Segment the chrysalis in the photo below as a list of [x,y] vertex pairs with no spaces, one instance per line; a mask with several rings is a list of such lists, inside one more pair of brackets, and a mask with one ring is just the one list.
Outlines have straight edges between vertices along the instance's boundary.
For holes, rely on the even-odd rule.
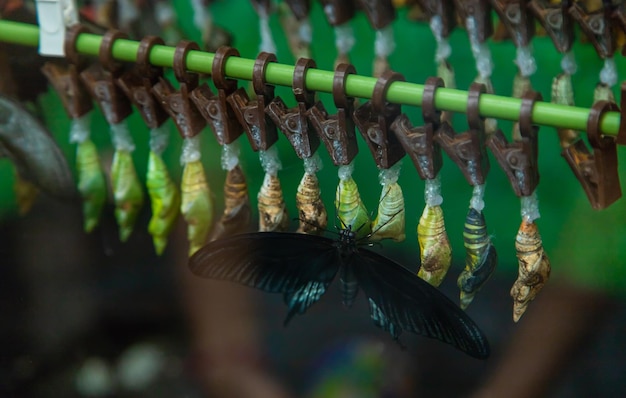
[[460,305],[463,310],[472,302],[475,295],[482,286],[486,283],[493,273],[497,264],[497,254],[495,249],[488,234],[484,217],[482,211],[483,205],[482,198],[484,185],[482,186],[475,186],[471,205],[466,218],[464,232],[464,243],[466,250],[465,268],[458,277],[457,284],[460,290]]
[[442,198],[440,194],[441,184],[438,177],[431,180],[425,180],[425,193],[426,205],[417,227],[418,240],[420,247],[421,266],[418,272],[418,276],[437,288],[441,284],[450,267],[452,258],[452,252],[451,247],[444,223],[443,211],[441,207]]
[[535,297],[549,278],[551,269],[550,262],[543,248],[541,237],[538,231],[537,225],[531,221],[523,220],[517,235],[515,244],[519,265],[519,275],[510,292],[514,302],[513,318],[516,323],[526,310],[529,304]]
[[205,244],[213,219],[214,206],[202,163],[199,160],[186,163],[184,167],[181,185],[182,202],[181,203],[181,211],[188,225],[189,254],[190,256]]
[[185,138],[183,144],[183,152],[181,156],[181,161],[184,165],[183,174],[181,184],[181,212],[185,219],[188,225],[187,234],[189,242],[189,255],[194,254],[201,246],[205,244],[213,222],[214,214],[214,207],[213,198],[206,179],[204,168],[200,160],[201,157],[199,149],[200,145],[200,135],[189,138]]
[[361,199],[356,183],[351,177],[354,165],[352,164],[345,166],[340,166],[339,171],[339,175],[340,181],[336,193],[335,205],[337,209],[337,215],[341,223],[341,228],[346,228],[351,226],[356,233],[358,238],[364,237],[370,234],[371,230],[371,221],[369,215],[365,206]]
[[237,141],[230,144],[224,144],[222,148],[222,168],[227,170],[224,188],[225,207],[222,215],[220,219],[216,224],[211,234],[210,241],[230,236],[234,234],[250,231],[251,223],[251,210],[247,184],[245,176],[239,164],[239,149]]
[[152,151],[150,151],[146,183],[151,202],[152,212],[152,216],[147,229],[152,236],[155,250],[158,255],[162,254],[167,244],[167,238],[172,229],[180,208],[180,194],[178,189],[170,177],[166,166],[161,157]]
[[112,138],[116,149],[114,155],[111,170],[111,183],[114,197],[115,207],[115,215],[119,228],[119,236],[121,241],[124,242],[128,239],[133,230],[138,214],[143,204],[144,196],[141,184],[137,175],[133,162],[131,154],[134,149],[134,145],[126,124],[123,122],[118,124],[112,124],[111,127]]
[[76,165],[78,176],[78,187],[82,200],[84,230],[89,233],[98,225],[100,218],[107,196],[107,187],[104,173],[101,167],[96,145],[88,138],[77,144],[76,155]]
[[290,222],[280,183],[277,174],[281,166],[280,160],[275,146],[272,146],[266,151],[259,152],[262,165],[265,171],[264,181],[258,194],[259,226],[259,231],[285,231],[288,227]]
[[258,195],[259,225],[259,231],[285,231],[289,225],[289,218],[283,196],[280,181],[277,176],[267,173],[264,178],[264,180]]
[[[553,103],[565,105],[574,106],[574,94],[571,75],[566,73],[561,73],[553,79],[552,86],[551,102]],[[576,130],[559,128],[557,131],[559,135],[560,143],[562,148],[566,148],[576,141],[577,141],[580,135]]]
[[321,197],[321,193],[318,179],[315,173],[318,171],[321,165],[321,160],[316,153],[312,157],[304,159],[305,167],[305,173],[298,187],[296,195],[296,204],[299,211],[299,226],[297,232],[316,235],[321,235],[326,228],[328,222],[327,217],[327,212]]
[[310,45],[312,41],[312,30],[308,15],[310,6],[308,1],[300,1],[298,2],[282,2],[278,7],[280,22],[286,35],[289,47],[292,54],[296,60],[300,58],[311,58],[311,52]]
[[[444,82],[445,87],[452,89],[456,89],[455,72],[451,65],[445,60],[439,62],[437,69],[437,76],[441,78]],[[442,111],[441,116],[441,122],[452,122],[453,112],[447,111]]]
[[383,187],[379,203],[377,215],[371,226],[372,233],[370,240],[377,241],[383,239],[392,239],[401,243],[405,238],[405,207],[403,194],[401,188],[397,182],[401,163],[400,162],[388,169],[384,169],[380,171],[380,182]]

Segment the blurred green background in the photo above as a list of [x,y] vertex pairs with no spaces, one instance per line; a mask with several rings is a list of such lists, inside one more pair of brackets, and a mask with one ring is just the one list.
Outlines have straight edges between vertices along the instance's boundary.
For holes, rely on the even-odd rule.
[[[626,256],[626,211],[624,198],[603,212],[592,210],[581,187],[562,157],[557,134],[553,128],[540,128],[540,164],[541,181],[538,192],[542,217],[538,222],[546,250],[552,261],[554,279],[570,279],[582,284],[615,293],[625,292],[626,276],[622,263]],[[514,242],[520,220],[520,203],[494,158],[490,155],[491,167],[487,182],[485,217],[500,258],[498,273],[513,284],[517,273]],[[435,41],[427,24],[409,21],[403,8],[393,26],[397,46],[389,61],[393,69],[405,75],[407,81],[420,83],[437,73],[434,59]],[[453,283],[464,264],[462,229],[472,189],[452,162],[446,157],[441,175],[446,225],[453,248],[454,262],[447,283]],[[234,34],[234,45],[245,58],[256,58],[260,41],[258,17],[248,0],[229,0],[210,5],[216,24]],[[402,251],[414,259],[411,268],[416,267],[419,257],[416,235],[417,222],[424,206],[423,183],[409,159],[405,158],[399,182],[404,191],[406,204],[407,238],[404,243],[385,242],[385,251]],[[603,62],[597,56],[592,46],[576,43],[574,51],[579,68],[574,78],[575,98],[577,106],[589,107]],[[545,100],[550,100],[551,79],[561,72],[561,57],[547,36],[533,38],[533,45],[539,71],[531,78],[534,89],[541,92]],[[311,17],[313,32],[312,54],[320,69],[332,70],[335,57],[334,32],[327,22],[319,3],[313,2]],[[376,211],[381,189],[378,181],[378,171],[363,140],[359,137],[359,153],[356,159],[354,176],[366,205],[372,213]],[[74,169],[75,147],[69,144],[69,121],[55,93],[51,91],[40,98],[46,122]],[[516,49],[511,41],[497,43],[489,42],[495,66],[492,78],[496,95],[510,95],[517,68],[513,61]],[[457,28],[449,39],[452,49],[450,64],[455,68],[457,87],[466,90],[477,74],[466,31]],[[283,167],[279,175],[290,214],[296,216],[295,192],[303,172],[302,162],[295,154],[285,137],[281,136],[278,145]],[[374,33],[363,14],[359,13],[351,22],[358,40],[350,55],[359,74],[371,76],[374,53]],[[222,188],[225,174],[220,165],[221,150],[209,129],[203,130],[203,160],[220,212],[223,205]],[[241,139],[242,163],[248,180],[251,199],[256,207],[256,195],[263,180],[263,172],[258,159],[243,135]],[[141,179],[145,181],[149,131],[135,111],[129,121],[137,147],[133,157]],[[16,204],[12,188],[13,176],[8,160],[0,163],[0,218],[16,215]],[[336,170],[322,144],[319,151],[325,166],[319,174],[323,197],[331,218],[335,190],[338,180]],[[170,145],[164,155],[174,179],[179,182],[182,171],[179,162],[181,142],[172,123],[168,121],[171,132]],[[295,63],[275,12],[269,19],[280,63]],[[200,35],[191,22],[191,5],[187,2],[173,2],[178,16],[178,26],[187,38],[199,41]],[[107,123],[97,110],[92,119],[92,138],[104,153],[112,150]],[[296,103],[289,87],[279,87],[276,92],[290,106]],[[420,109],[406,106],[402,108],[416,125],[422,122]],[[331,114],[335,109],[330,94],[320,93],[319,97]],[[458,132],[466,129],[465,115],[455,115],[454,126]],[[509,138],[512,122],[500,121],[499,126]],[[616,55],[618,70],[623,71],[626,64],[621,56]],[[147,234],[147,225],[138,224],[134,233]],[[619,157],[624,162],[624,150],[619,148]],[[626,178],[625,167],[621,166],[621,177]]]

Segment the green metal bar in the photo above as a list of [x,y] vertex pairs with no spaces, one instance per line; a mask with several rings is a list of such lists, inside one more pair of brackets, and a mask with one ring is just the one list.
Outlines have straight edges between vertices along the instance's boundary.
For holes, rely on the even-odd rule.
[[[536,102],[532,116],[533,122],[539,125],[585,131],[589,114],[589,108],[574,107],[544,102]],[[480,112],[482,116],[515,121],[519,118],[521,99],[485,94],[480,99]],[[36,25],[0,20],[0,41],[30,46],[38,46],[39,30]],[[394,82],[387,91],[387,100],[394,103],[416,106],[421,106],[423,85],[406,82]],[[436,91],[435,102],[438,109],[466,113],[468,91],[442,88]],[[371,98],[376,78],[350,74],[346,83],[347,95],[362,98]],[[321,92],[332,93],[333,72],[310,68],[306,77],[307,88]],[[251,80],[254,60],[236,57],[230,57],[226,64],[226,75],[231,78]],[[266,70],[266,79],[269,84],[291,86],[294,67],[290,65],[271,63]],[[214,54],[200,51],[190,51],[186,61],[189,71],[210,74]],[[113,57],[122,61],[135,62],[139,43],[131,40],[120,39],[115,42],[112,49]],[[94,34],[80,34],[77,40],[76,47],[78,52],[88,55],[97,56],[102,37]],[[150,55],[150,62],[157,66],[172,67],[175,47],[155,46]],[[601,121],[601,132],[607,135],[617,135],[620,123],[620,112],[607,112]]]

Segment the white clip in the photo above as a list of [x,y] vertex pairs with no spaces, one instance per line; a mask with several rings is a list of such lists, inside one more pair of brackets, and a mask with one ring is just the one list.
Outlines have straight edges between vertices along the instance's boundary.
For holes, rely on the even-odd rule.
[[41,55],[65,57],[64,46],[66,28],[78,23],[78,12],[74,0],[36,0],[38,21],[40,30],[39,35],[39,52]]

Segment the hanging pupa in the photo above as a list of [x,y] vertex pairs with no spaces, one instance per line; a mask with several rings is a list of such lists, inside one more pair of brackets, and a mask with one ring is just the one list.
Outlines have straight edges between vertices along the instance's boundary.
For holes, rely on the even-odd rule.
[[316,174],[321,168],[321,160],[316,153],[320,140],[311,121],[307,116],[308,112],[319,104],[315,102],[315,92],[307,89],[305,82],[307,69],[317,67],[313,60],[306,58],[299,58],[294,68],[292,89],[297,103],[295,107],[287,108],[280,97],[274,98],[268,106],[267,113],[288,139],[297,155],[304,163],[305,173],[298,187],[296,195],[296,202],[299,214],[299,223],[298,232],[315,234],[319,235],[324,231],[327,224],[327,213],[322,200],[319,185]]
[[321,166],[321,160],[316,152],[312,157],[306,158],[304,160],[305,173],[297,189],[296,198],[296,205],[299,212],[299,225],[297,232],[316,235],[321,235],[326,229],[328,221],[327,211],[321,198],[321,192],[316,172],[320,170]]
[[379,178],[382,188],[376,217],[372,223],[372,233],[370,240],[392,239],[399,242],[404,241],[406,236],[405,227],[405,206],[403,193],[401,188],[397,181],[402,163],[397,163],[389,169],[380,169]]
[[391,130],[391,124],[401,113],[401,105],[389,103],[386,99],[386,92],[393,82],[405,80],[401,74],[388,70],[376,82],[371,99],[354,111],[354,121],[367,144],[381,173],[381,182],[383,188],[377,216],[372,227],[372,234],[370,239],[377,240],[389,238],[399,241],[405,240],[405,223],[404,200],[401,188],[397,183],[399,172],[399,167],[392,170],[393,166],[401,160],[405,153],[404,149],[396,136]]
[[396,45],[395,42],[393,28],[393,22],[396,17],[395,9],[392,0],[357,0],[357,4],[365,12],[370,24],[375,29],[375,52],[376,56],[373,65],[373,71],[372,75],[379,78],[385,72],[391,69],[388,61],[388,57],[394,50]]
[[133,72],[122,75],[117,81],[118,84],[138,110],[144,121],[150,129],[150,148],[146,178],[146,185],[150,199],[152,214],[148,227],[148,232],[152,235],[155,252],[161,256],[167,244],[167,238],[179,213],[180,203],[180,193],[178,188],[172,180],[161,156],[168,143],[169,135],[169,130],[165,125],[168,115],[154,95],[152,89],[163,75],[162,68],[153,66],[149,62],[149,55],[153,46],[165,44],[163,40],[154,36],[148,36],[141,40],[137,54],[137,60]]
[[97,102],[107,121],[110,125],[111,136],[115,151],[111,168],[111,184],[115,205],[115,215],[119,228],[119,237],[122,242],[126,241],[134,229],[134,225],[144,200],[143,190],[132,160],[132,156],[135,146],[126,123],[126,119],[132,111],[131,104],[122,91],[116,84],[116,80],[124,71],[124,66],[114,60],[111,53],[114,42],[118,39],[127,37],[124,33],[110,29],[103,37],[99,52],[99,58],[100,64],[95,64],[83,71],[81,76],[92,96]]
[[208,241],[224,238],[238,233],[251,232],[251,210],[247,184],[245,176],[239,162],[239,145],[237,141],[228,144],[224,144],[222,148],[222,168],[227,171],[224,186],[225,209],[220,219],[216,224]]
[[356,40],[353,29],[350,24],[350,20],[354,17],[356,10],[355,5],[353,1],[337,0],[320,0],[323,10],[329,23],[333,28],[335,35],[335,44],[337,51],[337,55],[334,64],[336,69],[337,65],[349,63],[349,54],[355,44]]
[[369,213],[361,199],[356,183],[352,177],[354,166],[351,162],[350,164],[340,166],[338,171],[339,179],[339,184],[336,191],[335,206],[337,210],[337,216],[341,224],[340,228],[346,228],[351,227],[356,233],[356,238],[362,238],[371,234],[371,222]]
[[519,121],[519,137],[514,137],[513,143],[508,143],[500,130],[488,141],[488,145],[510,181],[514,191],[521,200],[521,208],[522,222],[517,235],[515,244],[519,267],[519,275],[511,290],[511,295],[514,301],[513,312],[513,318],[516,323],[526,310],[529,302],[533,300],[546,282],[550,273],[550,262],[544,250],[535,220],[540,218],[536,190],[539,181],[538,162],[538,127],[532,124],[532,112],[535,102],[541,99],[541,95],[530,90],[523,95]]
[[444,86],[443,78],[431,77],[425,81],[422,99],[422,113],[424,121],[424,126],[412,127],[407,115],[399,115],[390,126],[412,161],[421,178],[425,181],[424,197],[425,201],[425,207],[419,221],[417,228],[418,241],[420,246],[420,267],[418,271],[418,276],[434,286],[439,286],[450,268],[452,257],[452,250],[445,226],[442,207],[441,184],[439,173],[443,163],[440,145],[434,139],[438,130],[452,130],[450,124],[444,120],[444,114],[435,108],[435,94],[437,89]]
[[489,160],[485,148],[486,131],[485,120],[480,116],[479,109],[480,96],[486,91],[485,85],[473,83],[469,89],[467,109],[467,115],[469,130],[461,134],[456,134],[451,130],[439,130],[435,139],[462,171],[468,183],[474,187],[469,210],[466,217],[463,237],[466,250],[465,267],[457,279],[457,284],[460,290],[460,305],[464,310],[471,303],[476,293],[487,281],[494,271],[497,263],[497,256],[496,251],[487,232],[486,225],[483,213],[485,180],[489,169]]
[[278,5],[279,18],[287,39],[290,50],[295,59],[311,57],[312,27],[309,19],[310,5],[310,0],[288,0]]
[[101,165],[96,146],[90,138],[90,112],[94,107],[87,91],[80,80],[80,73],[86,66],[86,59],[76,52],[75,43],[79,34],[88,32],[87,28],[77,23],[67,31],[64,47],[68,65],[64,67],[52,62],[48,62],[42,67],[42,71],[56,91],[60,97],[67,114],[71,118],[70,141],[76,143],[76,157],[77,187],[82,200],[83,222],[84,231],[90,233],[98,225],[107,196],[107,187],[104,172]]
[[159,82],[153,86],[153,93],[160,101],[165,111],[170,115],[183,139],[183,146],[180,160],[183,167],[183,175],[181,181],[181,198],[180,211],[188,225],[187,234],[189,242],[189,252],[190,256],[206,243],[207,238],[213,224],[214,214],[214,199],[209,187],[201,160],[200,141],[200,132],[206,126],[206,122],[190,98],[190,92],[198,86],[199,78],[195,73],[187,72],[186,65],[187,54],[192,50],[199,50],[199,46],[193,42],[183,40],[176,46],[173,65],[175,77],[179,82],[179,90],[175,90],[169,81],[159,76]]
[[418,224],[417,231],[420,248],[420,253],[421,265],[417,275],[432,285],[437,287],[441,284],[447,273],[451,265],[452,253],[451,247],[445,226],[442,207],[441,206],[440,184],[439,177],[434,179],[426,180],[425,197],[426,204]]
[[[428,19],[431,30],[436,41],[435,62],[437,66],[437,76],[441,78],[446,88],[456,89],[455,74],[454,70],[448,61],[452,50],[448,40],[450,34],[456,26],[456,15],[454,7],[453,0],[445,0],[441,1],[435,0],[424,0],[420,2],[424,13]],[[444,111],[441,115],[441,121],[450,121],[452,116],[452,112]]]
[[191,138],[186,138],[183,143],[183,152],[181,156],[181,161],[184,165],[183,174],[181,182],[181,195],[182,197],[180,210],[188,225],[187,232],[189,243],[189,257],[193,254],[205,244],[213,223],[214,215],[214,205],[213,196],[208,185],[203,165],[201,161],[200,146],[200,136],[198,135]]
[[277,175],[282,166],[278,154],[276,146],[273,146],[264,151],[262,149],[259,154],[261,163],[265,173],[263,182],[257,197],[258,202],[259,220],[259,231],[263,232],[280,231],[286,231],[290,222],[282,191],[281,185]]
[[[531,0],[527,6],[533,13],[535,17],[551,38],[556,49],[562,54],[561,67],[563,71],[553,79],[551,93],[551,102],[554,103],[572,106],[574,105],[574,93],[572,83],[572,75],[576,72],[577,66],[572,47],[575,37],[575,23],[569,11],[574,0],[569,0],[557,2],[548,2],[535,0]],[[562,149],[567,147],[579,138],[579,133],[572,129],[567,129],[557,128]]]

